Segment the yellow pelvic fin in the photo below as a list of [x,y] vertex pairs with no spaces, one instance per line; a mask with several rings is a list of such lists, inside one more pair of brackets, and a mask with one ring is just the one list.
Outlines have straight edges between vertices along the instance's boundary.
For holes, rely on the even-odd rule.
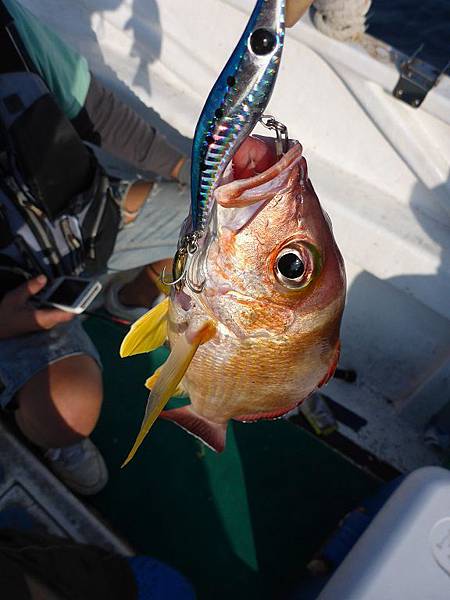
[[[153,375],[148,378],[145,383],[145,387],[147,387],[151,391],[155,385],[158,378],[161,372],[162,367],[158,367],[153,374]],[[182,383],[180,382],[175,391],[171,397],[179,397],[187,395],[182,386]]]
[[189,335],[183,334],[176,342],[168,358],[155,378],[153,387],[148,399],[146,410],[141,428],[130,452],[122,466],[126,465],[132,459],[148,432],[170,398],[174,395],[199,346],[213,337],[216,331],[215,324],[211,321],[204,321],[195,331],[189,330]]
[[123,340],[120,349],[120,356],[125,357],[154,350],[162,345],[167,337],[167,317],[169,306],[169,298],[166,298],[134,323],[133,323],[129,331]]

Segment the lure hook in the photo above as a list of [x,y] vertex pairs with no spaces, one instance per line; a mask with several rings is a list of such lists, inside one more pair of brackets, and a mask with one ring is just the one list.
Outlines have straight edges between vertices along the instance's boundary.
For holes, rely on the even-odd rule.
[[194,283],[189,277],[187,274],[186,277],[185,282],[188,288],[193,292],[197,294],[199,294],[203,291],[205,283],[206,283],[206,279],[205,279],[199,284]]
[[167,279],[165,278],[166,272],[166,267],[163,267],[162,271],[160,275],[160,280],[163,285],[170,287],[175,286],[183,281],[185,277],[186,273],[186,269],[184,269],[182,273],[176,280],[172,280],[171,278]]
[[274,130],[276,135],[275,146],[277,158],[281,158],[282,155],[287,152],[288,148],[288,140],[289,140],[287,127],[282,123],[277,120],[271,115],[262,115],[260,119],[261,124],[265,127],[270,130]]
[[165,267],[163,268],[160,279],[163,284],[170,287],[174,287],[179,291],[182,287],[184,282],[193,293],[201,293],[204,287],[206,279],[199,284],[195,283],[189,276],[190,268],[195,255],[199,249],[198,240],[201,236],[201,232],[197,231],[185,237],[174,258],[174,271],[175,279],[165,279]]

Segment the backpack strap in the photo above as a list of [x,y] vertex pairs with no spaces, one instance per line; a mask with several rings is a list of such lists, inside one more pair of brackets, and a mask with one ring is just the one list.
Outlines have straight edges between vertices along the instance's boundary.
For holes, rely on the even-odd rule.
[[15,25],[14,19],[2,0],[0,0],[0,45],[2,57],[0,68],[0,72],[8,72],[29,71],[38,73],[31,58],[23,43]]

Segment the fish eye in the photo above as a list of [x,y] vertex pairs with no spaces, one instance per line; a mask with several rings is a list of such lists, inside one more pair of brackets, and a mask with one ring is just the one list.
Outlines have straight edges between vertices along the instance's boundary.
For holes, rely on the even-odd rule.
[[250,37],[249,41],[249,45],[254,54],[261,56],[269,54],[274,48],[276,46],[277,40],[276,34],[264,28],[260,28],[253,31]]
[[305,270],[305,266],[297,251],[292,251],[282,255],[277,262],[277,269],[281,276],[286,278],[290,280],[295,280],[302,276]]
[[291,246],[283,248],[278,254],[275,261],[274,272],[277,281],[285,287],[289,289],[299,289],[305,287],[310,282],[314,269],[314,262],[313,255],[309,248],[309,244],[304,245],[299,243],[296,247]]

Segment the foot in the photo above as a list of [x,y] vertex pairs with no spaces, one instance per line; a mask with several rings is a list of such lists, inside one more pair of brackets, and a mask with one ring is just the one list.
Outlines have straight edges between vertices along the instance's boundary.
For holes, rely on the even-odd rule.
[[102,456],[97,448],[88,437],[73,445],[62,448],[53,448],[46,451],[44,456],[49,467],[58,478],[63,482],[74,492],[81,495],[92,495],[97,493],[104,488],[108,480],[108,473],[106,465]]
[[124,303],[121,298],[121,291],[124,285],[123,281],[119,280],[111,283],[106,292],[104,306],[107,311],[117,317],[126,320],[130,322],[134,322],[147,312],[148,312],[148,308],[144,306],[131,306]]
[[152,307],[159,301],[159,297],[161,293],[169,294],[170,290],[161,281],[161,275],[163,272],[170,273],[172,270],[172,259],[168,258],[157,261],[142,268],[136,276],[131,280],[126,282],[119,291],[118,298],[123,305],[133,307]]

